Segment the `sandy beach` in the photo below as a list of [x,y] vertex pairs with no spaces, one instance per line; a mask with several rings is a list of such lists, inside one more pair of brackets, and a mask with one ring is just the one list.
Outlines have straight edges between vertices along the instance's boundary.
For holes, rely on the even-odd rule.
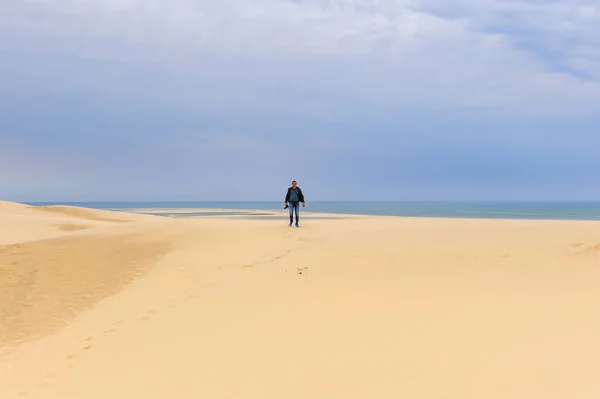
[[325,220],[304,218],[300,229],[288,228],[284,215],[268,220],[243,220],[222,217],[176,218],[69,207],[35,207],[0,201],[0,398],[56,399],[159,398],[331,399],[335,398],[496,399],[595,399],[600,397],[600,222],[354,217]]

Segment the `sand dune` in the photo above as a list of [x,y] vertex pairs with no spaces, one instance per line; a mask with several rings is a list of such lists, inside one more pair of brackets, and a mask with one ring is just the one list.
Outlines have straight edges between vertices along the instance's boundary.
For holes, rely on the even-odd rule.
[[[57,216],[65,223],[91,224],[87,230],[57,233],[44,239],[33,226],[22,242],[0,247],[0,379],[0,398],[262,398],[444,398],[448,399],[563,398],[591,399],[600,396],[599,335],[600,222],[362,218],[342,220],[305,220],[301,229],[288,228],[284,220],[177,219],[107,214],[90,210],[51,212],[37,210],[40,225]],[[13,203],[0,212],[13,215],[30,212]],[[109,222],[131,218],[132,223]]]
[[94,223],[88,223],[88,221],[78,220],[68,217],[56,217],[56,215],[46,214],[33,210],[30,206],[5,202],[0,202],[0,236],[0,245],[50,238],[62,235],[66,232],[86,229],[94,226]]
[[169,250],[170,245],[163,231],[157,236],[147,225],[140,229],[98,230],[88,234],[71,234],[84,230],[109,226],[117,222],[135,221],[139,216],[115,213],[115,217],[106,217],[110,212],[72,207],[35,207],[6,202],[0,202],[0,220],[2,224],[0,254],[0,319],[2,323],[0,330],[0,346],[24,339],[38,336],[64,325],[80,310],[115,292],[138,276],[159,256]]

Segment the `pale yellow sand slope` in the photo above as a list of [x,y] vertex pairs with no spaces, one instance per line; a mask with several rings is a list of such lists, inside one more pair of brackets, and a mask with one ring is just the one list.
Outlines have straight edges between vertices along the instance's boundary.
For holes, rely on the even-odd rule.
[[[137,277],[160,256],[170,250],[170,242],[164,232],[163,224],[151,227],[162,219],[144,216],[115,213],[72,207],[32,207],[19,204],[0,202],[0,286],[0,346],[39,335],[60,327],[71,319],[78,311],[115,292]],[[123,222],[136,222],[141,220],[154,221],[143,225],[114,226]],[[160,234],[152,233],[160,228]]]
[[[6,344],[0,358],[1,398],[328,398],[425,398],[429,399],[596,398],[600,396],[600,328],[598,283],[600,276],[600,223],[572,222],[501,221],[369,218],[353,220],[305,221],[301,229],[289,229],[284,221],[192,220],[142,221],[134,225],[116,224],[113,231],[95,235],[93,228],[86,231],[89,247],[79,249],[77,262],[65,257],[61,273],[67,287],[71,284],[69,271],[89,267],[100,252],[111,271],[133,267],[125,259],[141,259],[159,243],[169,243],[153,268],[125,289],[97,303],[54,334],[18,345]],[[122,243],[118,256],[102,247],[102,239],[118,241],[118,231],[127,226],[141,236],[137,244]],[[53,298],[52,294],[24,298],[23,306],[36,306]],[[33,246],[29,256],[52,259]],[[47,271],[36,284],[55,278]],[[80,292],[72,298],[74,306],[81,300]],[[60,315],[62,307],[47,310]],[[90,280],[106,278],[99,274]]]

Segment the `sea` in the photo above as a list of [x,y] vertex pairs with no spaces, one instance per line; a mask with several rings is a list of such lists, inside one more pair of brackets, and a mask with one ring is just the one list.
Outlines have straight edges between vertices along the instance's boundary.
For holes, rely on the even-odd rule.
[[[316,213],[415,217],[448,218],[511,219],[550,220],[600,220],[600,201],[588,202],[466,202],[454,201],[450,202],[400,201],[310,201],[301,211]],[[166,202],[31,202],[30,205],[66,205],[108,210],[200,208],[211,209],[226,209],[238,211],[221,213],[234,215],[249,210],[259,210],[268,211],[283,210],[283,201],[209,202]],[[195,216],[205,215],[207,213],[199,213]],[[159,210],[155,214],[163,214]]]

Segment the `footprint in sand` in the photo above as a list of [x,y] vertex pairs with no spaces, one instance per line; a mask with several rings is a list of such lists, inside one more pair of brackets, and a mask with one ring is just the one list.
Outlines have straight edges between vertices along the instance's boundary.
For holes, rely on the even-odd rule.
[[44,378],[47,379],[52,379],[57,375],[54,373],[49,373],[45,375]]
[[154,315],[158,314],[158,311],[154,310],[151,310],[147,311],[145,316],[142,316],[137,319],[144,322],[145,322],[150,320]]

